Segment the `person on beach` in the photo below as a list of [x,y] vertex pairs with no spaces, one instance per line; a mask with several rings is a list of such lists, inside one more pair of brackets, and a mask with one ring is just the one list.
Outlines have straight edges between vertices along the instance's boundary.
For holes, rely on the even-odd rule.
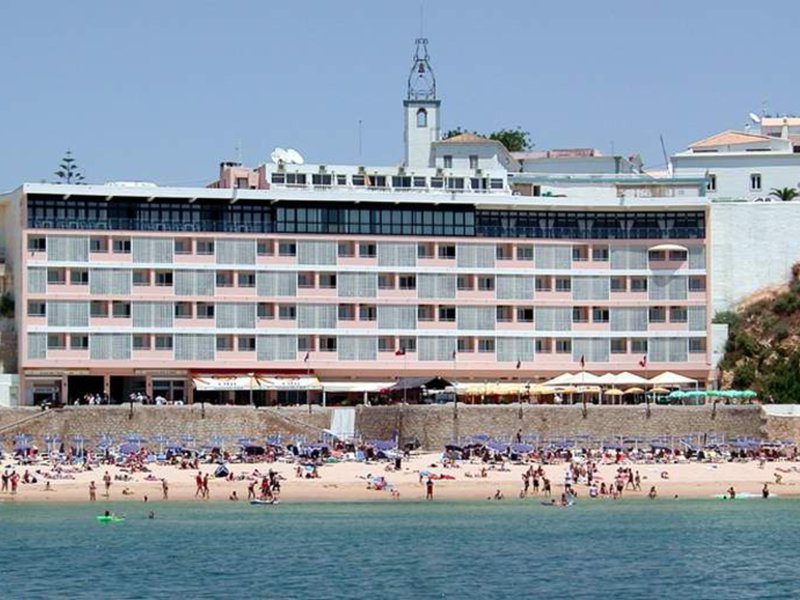
[[641,478],[639,473],[638,470],[635,472],[634,483],[634,490],[637,491],[641,491]]
[[434,485],[433,481],[430,477],[427,479],[426,486],[426,500],[432,500],[433,498],[433,491]]
[[91,481],[89,485],[89,500],[92,502],[96,501],[96,485],[94,481]]
[[247,490],[248,490],[248,500],[252,500],[256,499],[255,488],[256,484],[256,480],[253,480],[253,481],[249,483]]
[[105,497],[109,497],[110,493],[111,479],[111,477],[108,471],[105,471],[103,478],[105,490]]
[[727,491],[728,497],[731,499],[735,499],[736,497],[736,492],[733,486],[730,486],[728,490]]
[[542,477],[543,487],[543,495],[548,497],[552,495],[550,480],[546,478]]
[[656,487],[652,485],[648,493],[648,497],[652,500],[656,498],[657,496]]
[[208,472],[203,476],[203,481],[202,490],[204,499],[208,500],[210,499],[209,478]]
[[232,491],[229,497],[229,500],[232,501],[237,501],[239,500],[236,490]]
[[166,478],[162,478],[162,496],[163,500],[168,500],[168,489],[169,491],[168,483]]
[[522,474],[523,487],[522,496],[523,497],[527,496],[529,490],[530,484],[528,473],[527,472]]
[[195,478],[196,486],[196,490],[195,497],[203,497],[203,477],[202,473],[198,471],[198,472]]
[[762,498],[764,499],[768,499],[770,494],[769,490],[768,485],[769,484],[765,483],[762,489]]

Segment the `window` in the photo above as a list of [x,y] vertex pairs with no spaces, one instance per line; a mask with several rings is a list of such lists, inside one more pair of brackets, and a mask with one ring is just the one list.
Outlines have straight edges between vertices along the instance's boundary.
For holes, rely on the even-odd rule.
[[496,260],[509,260],[513,259],[513,246],[505,244],[497,244],[496,247]]
[[534,261],[534,249],[533,245],[519,245],[517,248],[517,260],[524,261]]
[[630,282],[630,292],[646,292],[648,289],[648,281],[646,277],[631,277]]
[[352,175],[352,185],[360,187],[365,185],[365,176],[363,175],[354,175],[356,174]]
[[65,336],[61,334],[47,334],[47,349],[65,349]]
[[688,319],[688,311],[686,307],[670,307],[670,322],[675,323],[686,323]]
[[457,353],[470,353],[474,352],[474,342],[473,338],[467,337],[459,337],[457,340]]
[[91,301],[90,306],[90,316],[96,318],[104,318],[108,317],[108,303],[105,301]]
[[90,242],[89,249],[90,253],[107,253],[108,249],[108,242],[107,238],[90,237]]
[[701,276],[691,276],[688,280],[688,288],[690,292],[703,292],[706,290],[706,286],[705,277]]
[[552,344],[550,339],[544,338],[537,338],[535,341],[535,352],[538,354],[546,354],[552,352]]
[[51,268],[47,270],[47,284],[62,285],[66,283],[66,271],[63,269],[59,269]]
[[191,239],[187,238],[176,238],[174,241],[174,254],[191,254]]
[[297,343],[297,348],[298,352],[310,352],[314,350],[314,336],[298,336]]
[[418,128],[424,128],[428,126],[427,119],[427,112],[425,108],[419,108],[416,114],[416,123]]
[[461,291],[472,291],[474,288],[474,280],[473,276],[469,275],[457,275],[457,289]]
[[274,305],[267,303],[261,302],[257,304],[257,319],[274,319],[275,314]]
[[279,320],[296,320],[296,306],[294,305],[283,304],[278,306],[278,316]]
[[359,257],[366,258],[373,258],[377,256],[376,243],[359,243]]
[[319,288],[324,289],[336,289],[337,285],[337,275],[334,273],[319,273]]
[[648,343],[647,339],[641,338],[635,338],[631,340],[631,352],[634,354],[646,354],[648,350]]
[[238,336],[237,341],[238,350],[241,352],[255,352],[256,348],[256,336],[244,335],[242,336]]
[[708,174],[706,184],[706,190],[710,192],[715,192],[717,189],[717,178],[715,174]]
[[345,321],[350,321],[355,320],[355,305],[349,304],[338,304],[338,320]]
[[594,246],[592,249],[592,260],[596,262],[609,262],[609,246]]
[[417,246],[417,254],[418,258],[427,259],[434,258],[434,244],[430,243],[419,243]]
[[155,271],[155,285],[161,287],[172,287],[173,283],[173,271]]
[[28,308],[27,312],[28,316],[37,316],[39,317],[46,316],[46,303],[41,301],[28,301]]
[[134,334],[132,337],[132,348],[135,350],[150,350],[150,336],[145,334]]
[[573,307],[572,312],[572,323],[584,323],[588,322],[588,307]]
[[234,350],[234,340],[233,336],[227,335],[217,335],[216,338],[216,350],[220,352],[228,352]]
[[206,239],[198,239],[196,243],[196,253],[199,255],[214,255],[215,251],[215,244],[214,240]]
[[398,345],[400,349],[405,350],[406,353],[415,353],[417,346],[417,341],[416,337],[400,337],[398,341]]
[[305,173],[286,173],[285,181],[287,185],[306,185],[307,178]]
[[395,348],[395,342],[393,337],[378,337],[378,352],[394,352]]
[[649,323],[662,323],[666,322],[666,307],[649,307]]
[[88,285],[89,281],[89,273],[87,269],[72,269],[70,272],[70,283],[73,285]]
[[352,257],[355,255],[354,248],[354,244],[351,242],[339,242],[337,246],[337,251],[338,257]]
[[456,308],[453,306],[440,306],[438,312],[439,317],[438,318],[439,321],[448,322],[454,322],[456,319]]
[[179,319],[183,319],[192,318],[192,303],[188,302],[176,302],[174,308],[175,318]]
[[627,340],[624,338],[612,338],[610,341],[610,354],[623,354],[627,353]]
[[494,276],[479,276],[477,280],[478,282],[478,289],[481,291],[494,291],[495,287],[495,280]]
[[336,352],[337,348],[337,338],[332,336],[321,336],[319,339],[319,348],[320,352]]
[[270,256],[274,254],[274,246],[272,241],[267,240],[257,241],[257,254],[260,256]]
[[438,258],[443,259],[454,260],[456,257],[456,246],[453,244],[439,244],[438,249]]
[[555,342],[555,352],[561,354],[567,354],[571,353],[572,349],[572,344],[570,339],[556,339]]
[[215,305],[212,303],[202,302],[198,302],[196,307],[198,319],[213,319],[215,315]]
[[216,287],[233,287],[233,271],[216,271]]
[[288,241],[279,242],[278,249],[279,256],[290,257],[296,256],[296,243]]
[[443,188],[444,184],[444,178],[439,176],[435,177],[431,177],[430,182],[430,187],[436,189]]
[[761,191],[762,187],[762,178],[761,174],[757,173],[752,173],[754,174],[750,174],[750,191]]
[[89,336],[87,335],[74,334],[70,336],[70,348],[78,350],[88,349],[89,345]]
[[133,286],[150,286],[150,274],[148,270],[140,269],[135,269],[132,273],[132,282]]
[[496,318],[497,322],[511,322],[513,319],[513,307],[509,306],[496,306]]
[[453,166],[453,157],[450,155],[444,155],[443,158],[443,167],[447,169],[451,169]]
[[495,353],[495,338],[478,338],[477,343],[479,353]]
[[706,352],[706,338],[689,338],[689,353],[697,354]]
[[573,246],[572,251],[572,258],[573,262],[584,262],[588,260],[588,246]]
[[250,288],[255,287],[256,283],[256,276],[255,272],[246,271],[238,273],[238,287],[243,288]]
[[46,237],[42,236],[32,236],[28,238],[28,251],[33,252],[46,252]]
[[612,277],[610,280],[610,292],[625,292],[627,289],[627,282],[625,277]]
[[687,259],[687,252],[682,250],[670,250],[669,253],[669,261],[678,262],[685,262]]
[[592,307],[592,321],[595,323],[609,323],[609,309],[602,307]]
[[112,317],[117,318],[126,318],[126,319],[131,317],[131,306],[130,302],[118,301],[112,301]]
[[172,350],[173,346],[173,339],[172,335],[155,335],[155,350]]
[[319,173],[317,174],[312,174],[312,185],[319,186],[328,186],[332,185],[332,174]]
[[469,168],[472,169],[478,169],[479,162],[479,158],[478,155],[469,155]]
[[654,262],[661,262],[666,261],[667,257],[666,251],[660,250],[651,250],[648,254],[649,261]]
[[359,305],[359,321],[375,321],[377,318],[377,307],[374,305]]
[[535,277],[535,291],[540,292],[547,292],[551,291],[551,277],[541,276],[543,277]]
[[519,322],[530,323],[534,321],[534,307],[517,307],[517,321]]
[[435,307],[432,305],[418,305],[418,321],[433,321],[435,313]]
[[346,174],[340,174],[336,175],[336,181],[337,185],[343,186],[347,185],[347,178]]
[[301,272],[297,274],[297,286],[304,289],[313,288],[314,286],[314,273],[310,272]]
[[399,289],[404,290],[412,290],[416,289],[416,275],[407,274],[403,275],[398,275],[398,285]]
[[556,292],[571,292],[571,278],[567,277],[555,277],[555,288]]
[[112,242],[112,252],[116,254],[131,254],[131,242],[130,238],[114,238]]
[[394,274],[388,273],[378,273],[378,289],[391,290],[395,288],[395,278]]

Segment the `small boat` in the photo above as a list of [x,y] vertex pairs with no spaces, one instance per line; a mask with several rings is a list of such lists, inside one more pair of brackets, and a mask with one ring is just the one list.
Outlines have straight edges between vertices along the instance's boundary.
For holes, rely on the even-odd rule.
[[278,504],[280,500],[274,499],[270,500],[254,499],[249,501],[251,505],[271,505]]
[[125,521],[125,517],[121,517],[112,515],[100,515],[96,516],[96,521],[103,523],[117,523]]

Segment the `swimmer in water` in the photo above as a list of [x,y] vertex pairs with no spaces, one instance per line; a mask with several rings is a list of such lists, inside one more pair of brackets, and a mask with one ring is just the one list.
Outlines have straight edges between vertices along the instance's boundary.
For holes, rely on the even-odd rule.
[[155,515],[154,511],[150,511],[148,514],[148,519],[152,519],[151,520],[155,519]]

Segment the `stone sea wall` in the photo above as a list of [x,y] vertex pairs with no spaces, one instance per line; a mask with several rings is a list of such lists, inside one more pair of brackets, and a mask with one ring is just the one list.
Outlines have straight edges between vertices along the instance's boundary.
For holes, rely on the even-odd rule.
[[[616,436],[649,437],[707,432],[722,434],[728,437],[768,437],[772,439],[800,439],[800,418],[767,417],[758,406],[717,406],[716,412],[710,407],[653,406],[649,417],[644,406],[589,406],[585,418],[581,406],[503,405],[458,405],[457,409],[451,404],[439,406],[360,406],[356,408],[356,429],[365,439],[389,439],[398,431],[404,439],[417,439],[425,449],[439,449],[445,444],[461,436],[484,433],[501,438],[510,438],[519,430],[545,437],[587,435],[598,439]],[[313,407],[310,415],[306,407],[258,409],[240,406],[205,406],[160,407],[134,405],[133,413],[127,405],[93,407],[72,407],[44,412],[31,408],[0,409],[0,432],[8,441],[17,433],[31,434],[40,439],[45,435],[56,434],[66,437],[79,434],[95,440],[104,433],[120,437],[132,432],[148,437],[158,434],[175,439],[188,434],[204,441],[214,435],[232,437],[249,436],[261,438],[271,434],[302,435],[315,440],[331,425],[332,408]]]

